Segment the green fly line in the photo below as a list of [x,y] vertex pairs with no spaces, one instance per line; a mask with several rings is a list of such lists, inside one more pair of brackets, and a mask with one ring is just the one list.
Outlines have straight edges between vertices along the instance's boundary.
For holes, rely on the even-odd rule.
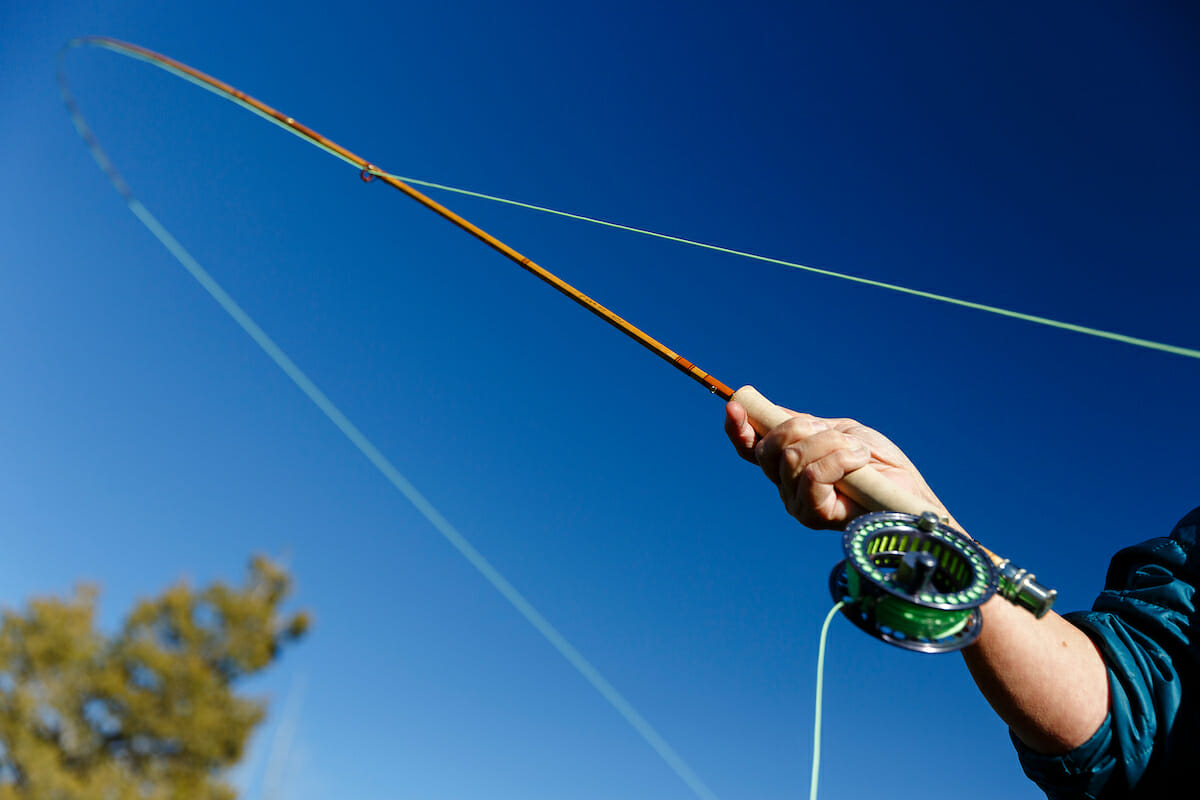
[[951,612],[943,611],[898,601],[894,598],[882,598],[874,608],[874,615],[880,624],[890,629],[900,631],[923,638],[940,639],[952,636],[961,631],[969,622],[972,614],[971,610]]
[[818,787],[820,759],[820,750],[823,696],[823,684],[824,666],[828,632],[832,621],[841,609],[847,604],[843,601],[838,601],[827,614],[822,625],[819,638],[816,678],[812,765],[810,787],[810,800],[816,800]]
[[1200,359],[1200,350],[1169,344],[1003,308],[808,265],[649,230],[460,188],[402,176],[392,176],[409,183],[428,188],[476,198],[558,216],[734,256],[791,268],[841,280],[1045,326],[1190,358]]
[[67,47],[87,45],[104,48],[154,65],[244,108],[329,154],[362,171],[363,175],[392,178],[409,184],[508,205],[743,258],[749,259],[973,310],[1147,349],[1200,360],[1200,350],[1054,319],[836,271],[681,237],[476,191],[390,173],[370,165],[365,168],[337,148],[296,129],[294,119],[281,120],[265,113],[241,96],[218,89],[186,72],[147,54],[129,50],[121,43],[99,37],[71,40]]

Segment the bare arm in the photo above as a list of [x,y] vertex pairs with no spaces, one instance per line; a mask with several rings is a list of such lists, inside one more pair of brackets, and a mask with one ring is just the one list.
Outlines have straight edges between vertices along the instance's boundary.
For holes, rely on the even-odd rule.
[[1110,708],[1106,666],[1094,643],[1084,633],[1053,611],[1039,620],[1027,612],[996,596],[983,607],[984,621],[979,640],[963,650],[964,660],[983,696],[1022,742],[1034,750],[1050,755],[1065,754],[1087,741],[1101,725]]
[[[1107,713],[1109,700],[1107,670],[1097,648],[1083,632],[1052,611],[1040,620],[996,596],[983,607],[984,625],[979,639],[963,651],[965,662],[982,694],[1020,740],[1033,749],[1046,754],[1063,754],[1086,742],[1101,725]],[[912,494],[924,500],[960,528],[908,458],[883,435],[852,420],[819,418],[799,413],[761,437],[756,434],[740,404],[732,401],[727,407],[725,431],[741,456],[759,467],[776,486],[789,513],[810,528],[838,528],[865,511],[837,489],[837,484],[846,474],[868,464]]]

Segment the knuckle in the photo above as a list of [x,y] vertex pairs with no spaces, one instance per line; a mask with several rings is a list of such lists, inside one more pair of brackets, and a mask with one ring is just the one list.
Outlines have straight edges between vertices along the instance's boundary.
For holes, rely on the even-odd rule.
[[770,458],[767,440],[763,439],[753,448],[752,453],[756,461],[766,469]]
[[783,464],[787,468],[787,472],[790,477],[798,474],[804,467],[804,460],[802,452],[794,446],[785,448],[781,453]]
[[802,414],[791,418],[779,426],[776,431],[789,442],[798,441],[810,437],[815,433],[824,429],[823,424],[818,422],[812,415]]
[[813,462],[804,468],[804,477],[813,484],[832,484],[844,476],[844,470],[839,462],[838,453],[834,452],[831,456]]

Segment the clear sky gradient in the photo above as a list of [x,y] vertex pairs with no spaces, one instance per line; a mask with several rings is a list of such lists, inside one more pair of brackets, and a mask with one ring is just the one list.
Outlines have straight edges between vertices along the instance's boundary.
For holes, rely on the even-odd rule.
[[[234,84],[392,172],[1181,346],[1199,348],[1200,21],[1189,3],[496,3],[31,2],[0,5],[0,456],[0,603],[9,607],[87,579],[102,585],[104,622],[176,579],[236,579],[256,551],[285,559],[316,626],[252,691],[272,699],[272,713],[236,780],[253,800],[694,798],[694,794],[572,668],[388,484],[128,213],[75,134],[54,85],[55,52],[74,35],[105,34],[153,48]],[[142,201],[425,496],[625,695],[721,800],[779,800],[807,795],[817,636],[840,537],[803,530],[783,513],[772,486],[733,455],[721,431],[722,405],[691,381],[426,210],[244,111],[146,65],[97,50],[78,50],[66,62],[80,107]],[[752,382],[780,404],[871,423],[900,442],[968,530],[1059,588],[1061,610],[1088,606],[1117,547],[1164,532],[1200,500],[1195,474],[1200,362],[454,195],[433,195],[734,386]],[[821,798],[1039,798],[957,656],[921,657],[879,644],[841,620],[829,639]]]

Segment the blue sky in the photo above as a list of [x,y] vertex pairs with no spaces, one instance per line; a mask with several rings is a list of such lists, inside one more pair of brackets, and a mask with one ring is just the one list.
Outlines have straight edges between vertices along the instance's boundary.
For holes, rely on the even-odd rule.
[[[153,48],[230,82],[393,172],[1195,349],[1200,245],[1196,14],[1182,4],[862,4],[398,3],[8,3],[0,13],[0,166],[9,186],[0,196],[0,510],[0,603],[10,607],[85,579],[102,584],[105,621],[174,580],[236,579],[255,551],[285,559],[315,630],[251,690],[273,699],[272,715],[238,780],[250,798],[268,797],[267,758],[289,694],[295,711],[278,796],[290,798],[688,798],[696,795],[343,438],[127,212],[76,136],[54,87],[54,54],[71,36],[105,34]],[[722,404],[655,358],[412,202],[237,108],[143,64],[95,50],[71,52],[66,63],[80,106],[139,197],[416,487],[619,689],[722,800],[802,796],[808,784],[816,640],[839,538],[792,524],[762,476],[733,456],[721,432]],[[1062,610],[1088,606],[1116,548],[1165,531],[1198,501],[1194,473],[1200,363],[456,195],[435,196],[732,385],[754,383],[776,401],[824,415],[855,416],[895,438],[970,532],[1058,586]],[[884,646],[842,623],[831,632],[821,798],[926,797],[928,764],[947,796],[1038,797],[957,656],[920,657]]]

